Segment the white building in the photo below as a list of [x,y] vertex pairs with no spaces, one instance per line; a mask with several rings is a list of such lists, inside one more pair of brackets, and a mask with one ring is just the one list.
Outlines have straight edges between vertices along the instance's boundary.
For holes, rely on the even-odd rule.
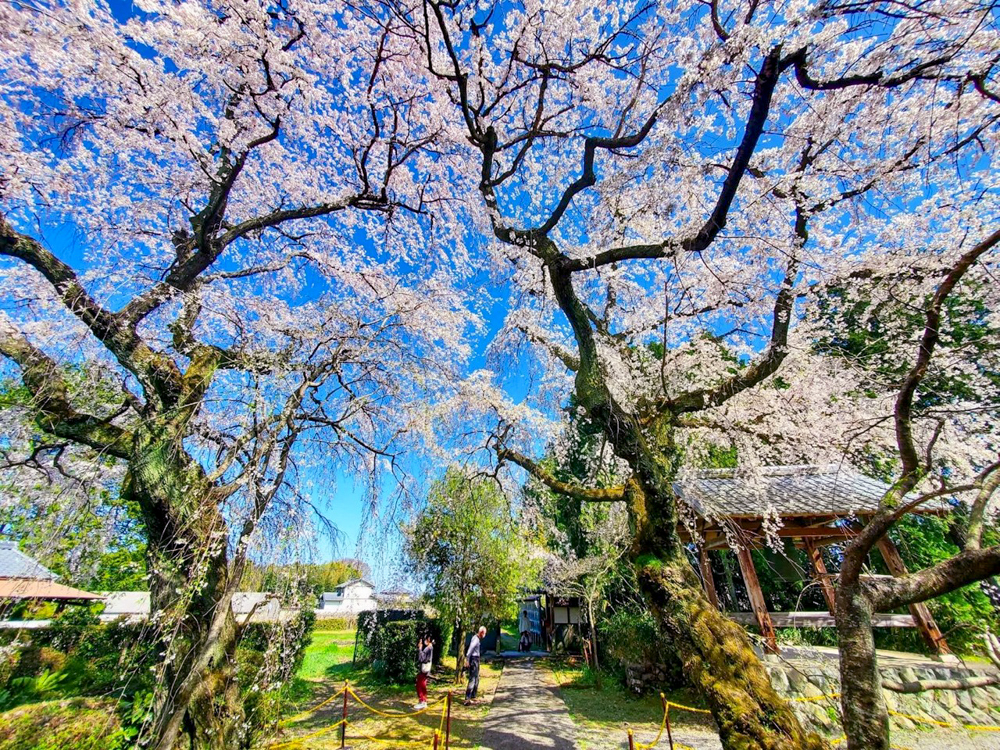
[[[254,622],[272,622],[289,619],[297,611],[282,608],[279,599],[273,594],[262,592],[237,592],[233,595],[232,606],[234,616],[238,623],[244,624],[248,617]],[[149,617],[151,607],[150,592],[142,592],[126,591],[124,592],[104,592],[105,608],[99,619],[104,622],[110,622],[121,619],[131,622],[141,622]]]
[[360,578],[347,581],[335,587],[333,592],[324,592],[320,598],[320,605],[319,610],[326,616],[352,616],[364,611],[375,610],[377,606],[377,600],[374,594],[374,585],[368,581]]

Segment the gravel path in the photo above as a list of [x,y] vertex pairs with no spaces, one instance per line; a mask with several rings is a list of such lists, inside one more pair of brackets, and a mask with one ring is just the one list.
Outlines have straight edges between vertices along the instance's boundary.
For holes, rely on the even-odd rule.
[[549,670],[535,668],[535,660],[531,658],[507,660],[491,709],[485,720],[481,750],[576,750],[576,728]]

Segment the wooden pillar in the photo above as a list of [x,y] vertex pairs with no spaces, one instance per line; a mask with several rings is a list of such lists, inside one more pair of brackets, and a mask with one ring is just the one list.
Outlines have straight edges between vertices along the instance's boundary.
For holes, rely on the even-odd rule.
[[[952,654],[943,635],[925,603],[916,603],[908,606],[918,628],[925,639],[934,651],[939,655]],[[888,536],[883,536],[878,542],[877,546],[891,574],[896,577],[904,576],[908,572],[896,546]]]
[[703,544],[699,548],[699,562],[701,575],[706,594],[709,600],[716,609],[721,609],[718,598],[708,550]]
[[819,583],[824,597],[828,606],[828,610],[830,614],[835,614],[835,593],[831,581],[830,576],[825,566],[820,549],[816,544],[814,540],[810,538],[803,538],[804,546],[810,561],[814,579]]
[[770,653],[779,653],[774,626],[769,614],[752,558],[750,548],[741,545],[736,551],[743,578],[747,589],[757,623],[764,639],[766,650]]

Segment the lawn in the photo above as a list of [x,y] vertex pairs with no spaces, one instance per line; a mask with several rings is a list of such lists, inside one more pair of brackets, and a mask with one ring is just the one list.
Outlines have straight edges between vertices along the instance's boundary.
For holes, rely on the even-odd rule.
[[[622,687],[613,677],[605,676],[600,690],[596,686],[592,674],[578,659],[551,661],[551,668],[560,687],[560,692],[574,721],[580,729],[580,747],[604,750],[609,747],[619,747],[626,743],[628,729],[632,729],[637,740],[649,743],[656,735],[663,718],[662,702],[658,695],[635,696]],[[714,732],[714,725],[709,716],[673,709],[670,713],[671,725],[681,731]],[[704,707],[693,692],[686,688],[665,693],[666,700],[677,704],[698,708]]]
[[[340,730],[334,725],[342,719],[344,705],[342,696],[331,699],[343,688],[346,679],[360,698],[371,707],[384,714],[412,714],[416,699],[414,685],[388,685],[366,665],[351,666],[355,631],[319,631],[313,633],[312,642],[305,652],[302,667],[286,691],[285,718],[272,746],[276,750],[333,750],[340,747]],[[383,716],[362,705],[353,696],[348,699],[348,744],[357,750],[372,750],[386,747],[385,739],[390,738],[405,742],[425,742],[431,747],[435,729],[442,729],[447,719],[445,699],[450,689],[454,691],[451,715],[451,748],[476,748],[480,744],[482,720],[487,713],[502,670],[502,663],[485,662],[482,669],[480,695],[485,699],[483,705],[468,707],[461,705],[465,685],[453,683],[454,670],[444,665],[438,667],[429,686],[429,710],[417,716]],[[366,737],[380,738],[383,742],[369,741]]]
[[312,642],[305,652],[302,666],[297,676],[307,680],[321,680],[325,679],[342,680],[347,679],[353,655],[355,631],[345,630],[335,630],[329,631],[317,630],[312,633]]

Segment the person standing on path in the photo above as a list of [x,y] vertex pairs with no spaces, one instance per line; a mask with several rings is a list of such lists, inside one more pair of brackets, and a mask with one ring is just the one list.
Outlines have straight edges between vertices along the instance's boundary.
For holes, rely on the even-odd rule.
[[486,627],[480,626],[476,635],[472,637],[466,656],[468,673],[468,681],[465,698],[464,705],[468,706],[476,699],[478,690],[481,653],[481,645],[482,639],[486,634]]
[[429,635],[421,636],[418,648],[418,671],[416,679],[416,687],[418,702],[414,707],[415,710],[421,710],[427,707],[427,681],[432,668],[433,654],[433,641]]

